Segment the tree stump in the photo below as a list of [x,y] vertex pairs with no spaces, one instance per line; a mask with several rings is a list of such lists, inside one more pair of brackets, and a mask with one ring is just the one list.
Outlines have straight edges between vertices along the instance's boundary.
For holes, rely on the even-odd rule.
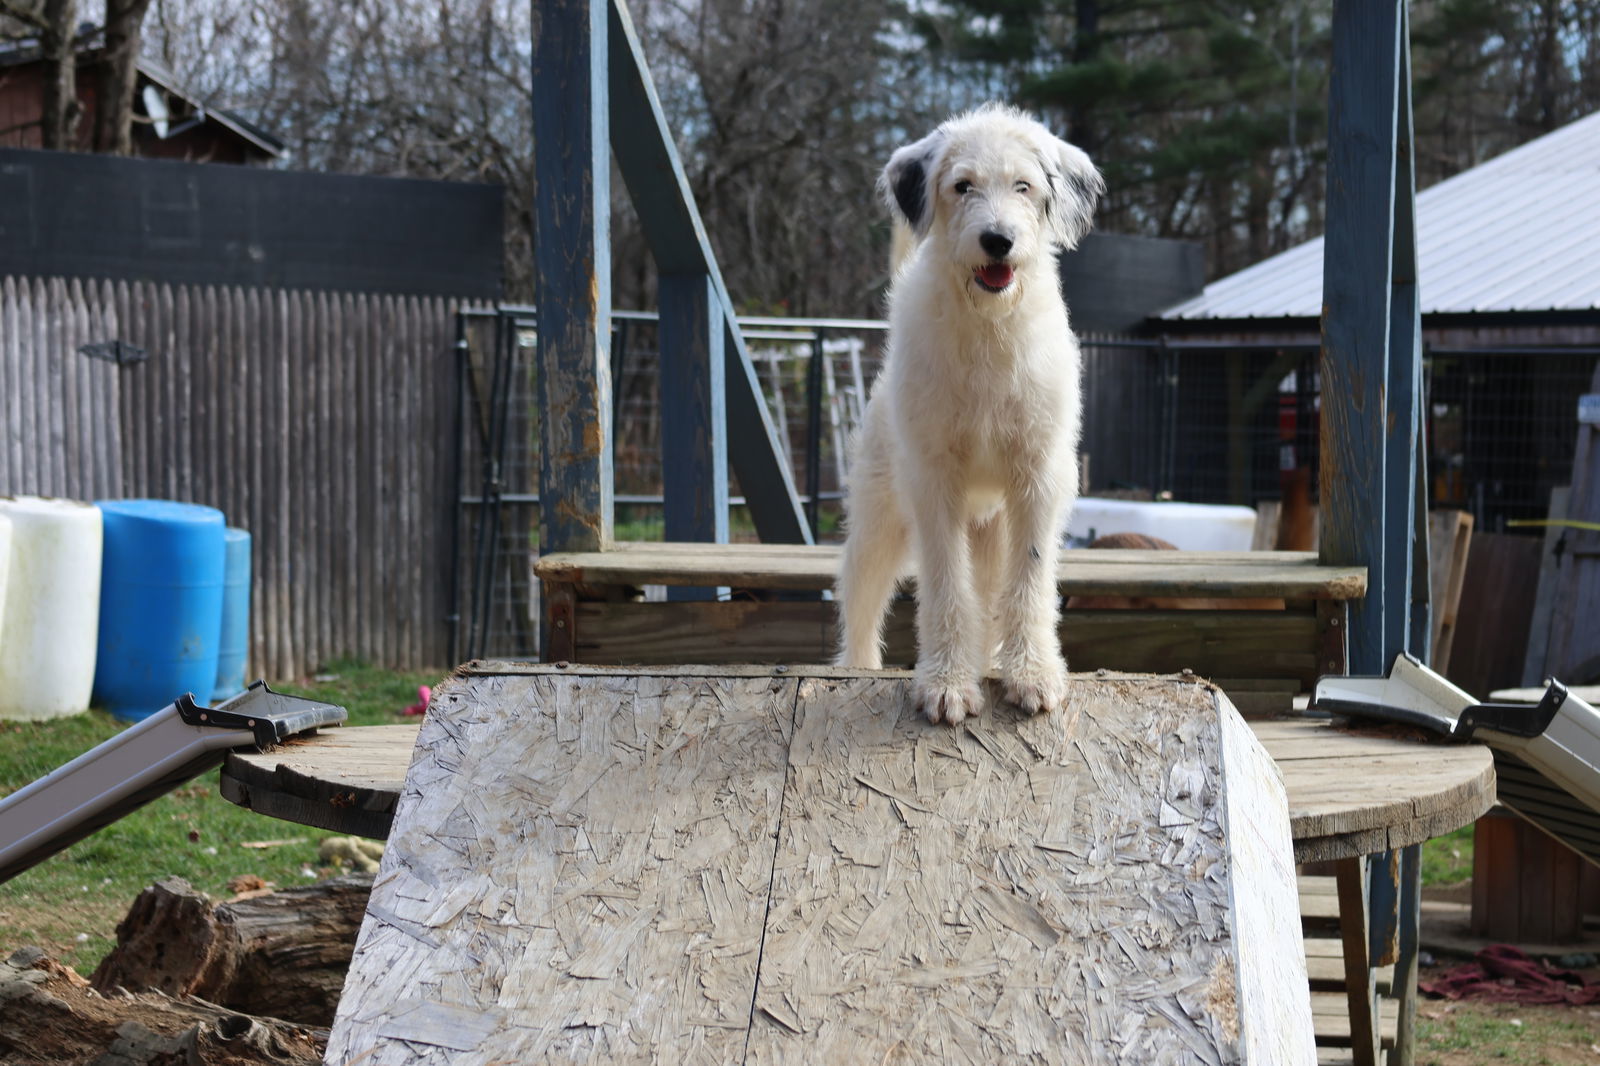
[[34,948],[23,948],[0,963],[0,1060],[10,1066],[273,1066],[319,1066],[325,1049],[327,1031],[267,1018],[250,1017],[195,998],[173,998],[159,993],[100,995],[80,975]]
[[371,875],[353,875],[215,905],[181,878],[161,880],[140,894],[117,930],[117,944],[91,976],[94,988],[104,993],[121,987],[136,992],[155,990],[171,996],[197,996],[232,1009],[287,1018],[310,1025],[331,1025],[372,883]]

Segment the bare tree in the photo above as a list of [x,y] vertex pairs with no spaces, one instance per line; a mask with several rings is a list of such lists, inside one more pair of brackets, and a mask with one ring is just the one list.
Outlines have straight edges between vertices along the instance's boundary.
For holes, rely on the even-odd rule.
[[64,150],[76,147],[78,123],[81,113],[76,91],[76,56],[77,0],[0,0],[0,15],[13,19],[20,29],[20,34],[35,38],[47,71],[44,83],[41,125],[41,146],[48,149]]
[[105,0],[98,91],[95,112],[94,147],[96,151],[127,156],[132,152],[131,131],[138,65],[142,44],[142,25],[151,0]]

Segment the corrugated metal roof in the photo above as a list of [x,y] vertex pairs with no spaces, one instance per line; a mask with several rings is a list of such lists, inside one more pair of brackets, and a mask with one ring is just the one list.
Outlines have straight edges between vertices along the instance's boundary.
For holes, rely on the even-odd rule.
[[[1435,185],[1417,195],[1419,291],[1424,314],[1600,309],[1600,115],[1599,111]],[[1158,315],[1163,320],[1320,317],[1323,274],[1323,240],[1318,238],[1207,285],[1201,294]]]

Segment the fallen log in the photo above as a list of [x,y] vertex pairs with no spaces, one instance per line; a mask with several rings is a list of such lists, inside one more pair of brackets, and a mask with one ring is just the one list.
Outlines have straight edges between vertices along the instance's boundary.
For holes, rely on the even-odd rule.
[[36,948],[23,948],[0,962],[0,1061],[12,1066],[189,1066],[313,1066],[322,1062],[328,1030],[241,1014],[194,997],[174,998],[158,993],[101,995],[81,976]]
[[94,988],[103,994],[119,988],[135,992],[156,991],[175,997],[194,996],[242,1012],[286,1018],[308,1025],[331,1025],[372,884],[371,875],[352,875],[216,904],[181,878],[160,880],[140,894],[117,929],[117,944],[90,977]]

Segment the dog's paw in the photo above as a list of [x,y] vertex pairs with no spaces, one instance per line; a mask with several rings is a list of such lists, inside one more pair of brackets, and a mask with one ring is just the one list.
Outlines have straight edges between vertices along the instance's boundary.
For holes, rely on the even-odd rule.
[[969,717],[975,717],[981,710],[982,693],[977,680],[958,681],[949,679],[929,679],[917,678],[914,688],[917,705],[933,724],[945,723],[952,726],[958,725]]
[[1003,689],[1006,700],[1031,714],[1049,713],[1063,707],[1066,700],[1066,672],[1064,663],[1057,659],[1023,669],[1008,671],[1003,675]]

